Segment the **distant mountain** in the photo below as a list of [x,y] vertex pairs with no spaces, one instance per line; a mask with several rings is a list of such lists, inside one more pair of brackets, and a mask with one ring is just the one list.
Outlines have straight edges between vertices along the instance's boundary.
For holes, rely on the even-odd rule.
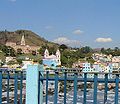
[[0,44],[6,44],[6,42],[15,42],[16,44],[20,44],[21,38],[23,34],[25,38],[26,45],[41,46],[45,45],[52,46],[58,46],[58,44],[51,42],[48,41],[41,37],[35,33],[29,30],[19,30],[12,32],[6,30],[4,31],[0,31]]

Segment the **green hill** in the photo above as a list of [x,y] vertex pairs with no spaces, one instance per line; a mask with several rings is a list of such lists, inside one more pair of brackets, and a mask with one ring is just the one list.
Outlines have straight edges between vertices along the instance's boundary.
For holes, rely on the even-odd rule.
[[41,46],[45,45],[52,46],[56,46],[56,47],[59,45],[52,42],[50,42],[41,37],[35,33],[29,30],[18,30],[13,32],[5,31],[7,30],[3,31],[0,31],[0,44],[5,44],[7,42],[14,42],[18,44],[20,44],[21,38],[23,34],[25,37],[26,46],[27,45]]

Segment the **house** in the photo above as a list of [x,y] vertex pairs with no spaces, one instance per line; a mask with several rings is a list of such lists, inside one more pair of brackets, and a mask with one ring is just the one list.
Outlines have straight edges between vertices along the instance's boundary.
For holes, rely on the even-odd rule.
[[[86,62],[84,64],[83,62],[83,67],[82,71],[83,73],[87,73],[87,78],[93,78],[94,76],[94,74],[89,74],[92,72],[94,72],[93,68],[92,68],[90,63]],[[84,78],[84,75],[83,76]]]

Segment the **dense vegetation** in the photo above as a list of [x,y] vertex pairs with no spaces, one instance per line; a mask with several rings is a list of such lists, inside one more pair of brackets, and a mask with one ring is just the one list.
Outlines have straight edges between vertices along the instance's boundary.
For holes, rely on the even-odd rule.
[[101,48],[101,53],[108,55],[112,54],[110,55],[115,56],[120,56],[120,49],[117,47],[113,48],[115,49],[107,48],[109,49]]
[[16,52],[15,51],[12,47],[1,44],[0,45],[0,51],[4,53],[6,57],[7,56],[12,56],[12,57],[16,56]]

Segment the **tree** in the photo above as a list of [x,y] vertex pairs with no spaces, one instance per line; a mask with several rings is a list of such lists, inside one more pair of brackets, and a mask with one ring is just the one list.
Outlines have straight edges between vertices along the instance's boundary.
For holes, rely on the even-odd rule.
[[14,56],[12,57],[16,56],[16,52],[15,51],[12,47],[3,45],[0,45],[0,50],[5,53],[5,56]]
[[38,50],[39,54],[44,55],[45,48],[46,49],[48,49],[47,43],[46,45],[42,45],[42,47]]
[[59,49],[64,51],[64,50],[68,48],[65,44],[61,44],[63,45],[60,45]]
[[64,66],[68,65],[67,64],[68,59],[63,55],[61,55],[61,64]]
[[16,59],[19,64],[22,64],[22,59]]
[[55,54],[57,49],[54,47],[49,47],[48,49],[50,54]]
[[86,54],[92,51],[92,49],[88,46],[83,47],[81,48],[81,52]]
[[20,48],[17,49],[17,54],[22,54],[22,49]]
[[115,46],[114,51],[119,51],[119,49],[120,48],[116,47]]
[[113,50],[110,48],[109,47],[106,51],[107,56],[108,55],[113,54]]
[[103,53],[105,53],[105,49],[103,48],[101,48],[101,53],[105,54]]

